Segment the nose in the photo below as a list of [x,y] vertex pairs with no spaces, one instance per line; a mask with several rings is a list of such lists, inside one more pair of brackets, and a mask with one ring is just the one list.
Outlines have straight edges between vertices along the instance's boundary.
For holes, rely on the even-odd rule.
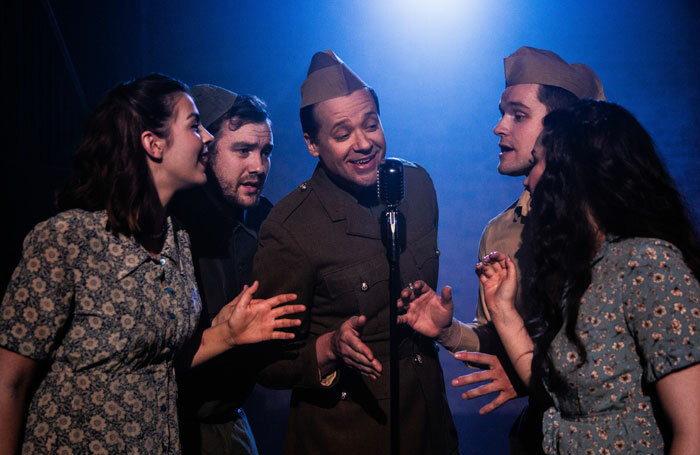
[[505,121],[505,116],[502,116],[498,122],[495,126],[493,130],[494,134],[501,137],[505,135],[507,131]]
[[202,125],[200,125],[200,134],[203,145],[210,146],[214,139],[213,135]]
[[361,153],[365,153],[365,154],[370,152],[372,147],[372,143],[367,136],[367,134],[362,130],[357,130],[356,135],[354,146],[354,151]]
[[248,161],[248,172],[252,174],[265,174],[265,162],[267,161],[267,157],[263,157],[263,153],[259,152],[250,153]]

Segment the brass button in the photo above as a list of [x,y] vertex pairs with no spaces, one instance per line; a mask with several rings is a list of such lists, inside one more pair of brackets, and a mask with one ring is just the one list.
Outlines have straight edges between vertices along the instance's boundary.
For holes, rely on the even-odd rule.
[[369,288],[368,284],[366,282],[362,282],[361,287],[361,291],[366,292]]
[[440,257],[438,256],[440,256],[440,251],[441,250],[437,249],[435,251],[436,256]]
[[421,365],[423,361],[422,355],[418,353],[416,353],[415,355],[414,353],[413,359],[414,363]]
[[303,183],[299,186],[300,191],[303,191],[307,190],[308,186],[309,185],[305,182]]

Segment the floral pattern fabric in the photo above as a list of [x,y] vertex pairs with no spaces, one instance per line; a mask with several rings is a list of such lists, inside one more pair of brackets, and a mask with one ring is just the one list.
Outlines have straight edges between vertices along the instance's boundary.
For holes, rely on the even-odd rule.
[[608,239],[603,245],[593,266],[591,284],[582,298],[576,330],[586,349],[587,359],[581,368],[577,368],[580,359],[577,351],[561,329],[550,347],[555,367],[566,383],[565,390],[554,394],[555,407],[548,410],[543,420],[544,447],[545,453],[582,454],[663,454],[663,441],[653,413],[650,398],[642,388],[671,373],[700,361],[700,336],[698,332],[700,321],[700,285],[684,261],[679,250],[669,243],[658,239],[633,238],[621,240]]
[[195,330],[201,307],[196,287],[187,234],[182,230],[176,230],[168,217],[165,244],[159,257],[154,258],[131,237],[113,234],[105,230],[106,213],[70,210],[37,225],[25,240],[22,258],[13,275],[0,308],[0,346],[46,365],[46,372],[30,402],[22,450],[23,454],[105,454],[110,453],[149,454],[180,453],[176,401],[177,395],[173,364],[175,356]]

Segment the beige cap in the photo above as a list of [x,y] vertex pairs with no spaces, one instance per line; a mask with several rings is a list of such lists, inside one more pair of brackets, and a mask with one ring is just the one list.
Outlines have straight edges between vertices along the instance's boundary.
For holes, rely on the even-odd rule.
[[213,85],[204,84],[191,87],[190,93],[199,111],[201,124],[207,129],[217,120],[229,111],[237,98],[237,94],[226,89]]
[[334,98],[345,96],[359,89],[368,87],[347,65],[330,50],[323,52],[319,52],[315,53],[311,60],[306,79],[301,86],[301,108]]
[[577,63],[569,64],[556,54],[550,51],[523,46],[504,60],[506,87],[514,85],[531,83],[535,84],[550,85],[562,88],[569,91],[581,99],[605,100],[605,96],[602,83],[593,70],[583,63]]

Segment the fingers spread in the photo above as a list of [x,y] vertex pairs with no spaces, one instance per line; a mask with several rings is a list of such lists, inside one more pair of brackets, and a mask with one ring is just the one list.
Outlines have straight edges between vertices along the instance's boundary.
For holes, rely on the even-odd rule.
[[496,356],[488,354],[476,352],[460,351],[454,354],[455,358],[462,361],[469,362],[484,364],[492,366],[500,362]]

